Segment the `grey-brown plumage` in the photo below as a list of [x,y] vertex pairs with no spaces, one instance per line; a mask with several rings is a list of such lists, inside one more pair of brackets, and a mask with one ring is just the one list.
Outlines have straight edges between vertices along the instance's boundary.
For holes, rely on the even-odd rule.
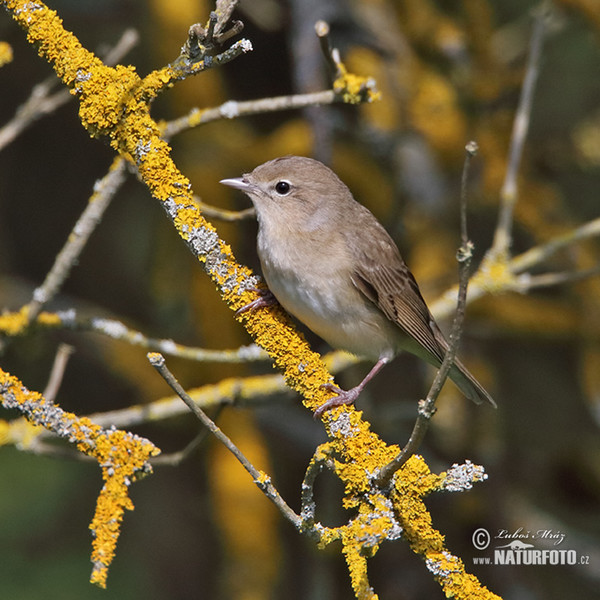
[[[318,161],[304,157],[286,156],[263,164],[241,178],[222,180],[224,184],[244,191],[251,199],[256,209],[259,226],[257,245],[264,276],[270,290],[283,307],[331,345],[377,361],[375,365],[358,387],[345,391],[333,386],[338,396],[319,409],[319,413],[340,404],[353,402],[370,379],[401,350],[406,350],[437,366],[441,364],[448,345],[425,303],[415,280],[401,257],[396,245],[383,227],[370,211],[356,201],[347,187],[330,169]],[[460,361],[456,360],[450,372],[450,377],[468,398],[478,403],[485,400],[494,405],[494,401]]]

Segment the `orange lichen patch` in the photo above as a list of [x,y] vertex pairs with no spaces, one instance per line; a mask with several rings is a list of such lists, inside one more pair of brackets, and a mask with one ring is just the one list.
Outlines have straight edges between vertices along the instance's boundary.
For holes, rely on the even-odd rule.
[[355,544],[349,543],[348,538],[344,537],[344,542],[343,551],[349,571],[351,582],[356,598],[363,600],[377,600],[378,596],[370,586],[367,575],[367,558],[360,553],[360,549]]
[[80,103],[79,116],[91,135],[104,135],[115,128],[122,121],[124,110],[131,110],[132,91],[141,81],[133,66],[117,65],[114,69],[101,64],[96,64],[86,71],[80,71],[78,75],[78,81],[75,85],[74,91],[80,95]]
[[362,413],[352,407],[339,409],[340,415],[327,423],[330,436],[334,437],[332,444],[333,451],[343,457],[343,462],[336,463],[336,472],[345,485],[346,489],[345,505],[349,507],[362,502],[362,495],[370,491],[372,486],[371,477],[398,455],[400,449],[396,446],[389,446],[370,430],[370,424],[362,419]]
[[[29,324],[29,308],[27,305],[22,307],[19,311],[7,312],[0,316],[0,332],[10,336],[16,336],[24,333]],[[45,327],[59,327],[63,322],[59,314],[48,312],[41,312],[36,319],[36,323]]]
[[367,559],[375,555],[383,541],[398,539],[402,533],[402,529],[396,518],[393,506],[389,499],[382,492],[376,492],[363,496],[359,504],[357,516],[346,525],[340,527],[322,531],[320,542],[321,547],[341,538],[342,544],[342,551],[345,557],[351,579],[352,586],[357,598],[378,598],[369,584],[367,570]]
[[133,505],[127,493],[128,488],[136,476],[152,471],[147,459],[161,452],[151,442],[133,434],[115,429],[105,430],[88,419],[63,410],[57,405],[44,398],[40,393],[30,391],[16,378],[0,369],[0,392],[2,396],[2,404],[5,408],[19,410],[32,425],[41,426],[76,445],[78,450],[96,459],[101,467],[104,481],[104,486],[98,498],[95,516],[90,526],[94,534],[92,559],[93,565],[92,582],[105,587],[108,568],[114,555],[124,511],[133,509]]
[[432,519],[423,501],[423,497],[440,488],[441,478],[431,472],[422,457],[413,455],[402,468],[395,478],[395,493],[392,497],[401,524],[413,550],[418,554],[425,555],[429,552],[439,552],[443,550],[444,537],[432,527]]
[[[344,526],[321,530],[320,547],[341,539],[356,598],[377,598],[369,583],[367,573],[367,559],[375,554],[383,541],[397,539],[402,536],[408,540],[414,552],[422,556],[427,567],[438,581],[448,597],[490,599],[497,598],[478,582],[475,577],[466,573],[462,561],[448,552],[444,546],[444,536],[432,527],[432,519],[424,503],[424,497],[433,492],[445,489],[455,491],[469,488],[471,483],[485,479],[483,469],[468,462],[464,465],[456,465],[447,473],[433,474],[420,456],[412,456],[396,475],[394,487],[390,495],[373,486],[352,498],[346,498],[346,507],[357,508],[357,516]],[[315,455],[312,460],[320,460],[334,453],[333,443],[329,442],[319,447],[319,456]],[[336,471],[342,479],[348,479],[349,470],[343,465],[336,463]],[[350,447],[359,436],[354,428],[351,432],[347,428],[346,433],[352,433],[348,442]],[[382,455],[379,469],[386,464],[388,457]],[[365,473],[362,480],[372,480],[369,473]]]
[[54,313],[50,312],[41,312],[37,318],[37,323],[38,323],[47,327],[53,327],[60,326],[63,322],[59,314]]

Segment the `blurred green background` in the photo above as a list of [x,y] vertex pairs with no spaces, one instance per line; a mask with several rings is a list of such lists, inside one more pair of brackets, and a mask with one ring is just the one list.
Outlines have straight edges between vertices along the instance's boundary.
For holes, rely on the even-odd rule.
[[[274,157],[291,153],[315,156],[330,165],[394,236],[430,303],[456,281],[455,250],[459,243],[457,203],[465,142],[475,138],[481,149],[471,177],[469,227],[479,261],[492,241],[514,113],[521,86],[535,2],[516,0],[353,0],[253,0],[237,11],[255,51],[175,86],[156,101],[152,115],[166,120],[222,102],[325,89],[330,84],[313,28],[318,17],[330,21],[332,41],[352,71],[376,78],[383,100],[367,107],[334,106],[211,123],[180,135],[172,141],[174,158],[204,202],[230,209],[247,208],[248,200],[217,184]],[[489,295],[469,306],[461,355],[498,401],[498,411],[471,406],[448,385],[421,453],[438,472],[466,458],[485,466],[490,479],[466,494],[432,496],[428,504],[448,546],[489,589],[508,599],[600,598],[600,282],[598,277],[524,294]],[[180,467],[157,467],[154,474],[131,488],[136,511],[127,514],[105,592],[89,585],[90,522],[101,483],[99,470],[92,464],[26,454],[12,447],[0,447],[0,597],[13,600],[111,598],[344,599],[354,597],[340,549],[318,551],[282,520],[238,465],[209,440]],[[52,309],[75,306],[83,315],[115,317],[148,335],[211,348],[233,348],[250,342],[146,189],[131,175],[108,211]],[[520,181],[512,251],[516,254],[600,216],[600,4],[583,0],[561,1],[546,40]],[[103,141],[91,140],[78,121],[76,103],[72,101],[28,129],[0,153],[0,309],[18,310],[41,282],[114,154]],[[32,390],[43,390],[59,342],[75,346],[57,401],[67,410],[83,414],[122,408],[169,395],[166,386],[147,364],[144,350],[84,333],[35,331],[8,344],[0,364]],[[192,23],[205,20],[213,5],[198,0],[104,1],[50,2],[87,48],[100,51],[131,26],[139,31],[141,42],[122,62],[133,64],[142,75],[176,58]],[[324,432],[293,396],[283,396],[272,404],[225,409],[218,423],[273,479],[283,496],[297,510],[303,473]],[[374,429],[388,442],[404,443],[412,427],[416,400],[426,392],[432,373],[412,357],[401,356],[371,384],[359,402]],[[492,532],[547,529],[566,534],[560,547],[590,558],[589,564],[573,566],[473,566],[472,533],[480,526]],[[442,598],[440,588],[404,541],[385,544],[370,565],[371,583],[382,599]],[[9,121],[37,83],[53,74],[6,12],[0,18],[0,40],[11,43],[15,59],[0,70],[0,126]],[[186,386],[197,386],[229,376],[273,372],[269,365],[205,365],[171,358],[168,364]],[[186,416],[135,429],[167,452],[178,451],[197,434],[198,424]],[[597,267],[600,254],[596,239],[558,254],[535,272],[584,270]],[[214,222],[241,262],[259,268],[254,247],[256,224]],[[327,524],[341,523],[338,483],[324,474],[318,485],[320,518]],[[361,363],[337,378],[345,387],[357,383],[368,367]],[[315,349],[326,351],[326,345],[309,335]],[[2,410],[0,419],[19,416]]]

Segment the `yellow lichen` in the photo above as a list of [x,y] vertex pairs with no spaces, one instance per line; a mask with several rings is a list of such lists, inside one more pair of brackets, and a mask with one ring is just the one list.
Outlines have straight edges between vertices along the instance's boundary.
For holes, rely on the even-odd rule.
[[37,318],[37,323],[38,323],[47,327],[56,327],[61,325],[62,323],[61,317],[58,314],[44,311],[39,314]]
[[26,305],[16,312],[7,312],[1,315],[0,316],[0,332],[12,336],[21,334],[29,324],[29,310]]
[[392,498],[398,517],[413,551],[425,559],[428,567],[441,586],[447,596],[463,600],[477,599],[482,600],[499,600],[497,596],[481,585],[477,578],[465,572],[462,561],[447,551],[444,545],[444,536],[433,527],[432,520],[423,500],[425,496],[439,488],[443,478],[432,473],[422,457],[412,456],[395,478],[395,489]]
[[479,286],[483,289],[492,293],[503,291],[511,288],[515,283],[515,275],[509,270],[508,256],[504,253],[498,254],[488,253],[482,262],[480,267],[472,279],[473,286]]
[[1,67],[9,63],[13,60],[13,53],[11,45],[6,42],[0,41],[0,67]]
[[17,445],[19,448],[28,449],[44,429],[42,427],[31,424],[24,417],[10,421],[0,420],[0,446],[5,445]]
[[88,419],[63,410],[37,392],[30,391],[16,378],[0,369],[0,386],[3,407],[21,411],[32,426],[41,426],[76,445],[79,451],[95,458],[101,467],[104,485],[99,495],[95,515],[90,526],[94,534],[92,558],[93,566],[92,581],[105,588],[108,567],[114,555],[124,511],[134,509],[127,489],[138,473],[150,472],[149,458],[159,453],[158,448],[148,441],[133,434],[115,429],[105,430]]
[[380,98],[380,93],[374,89],[374,82],[371,78],[357,75],[348,72],[346,68],[342,63],[338,63],[337,66],[339,71],[339,75],[333,83],[333,89],[336,94],[342,97],[344,102],[350,104],[359,104],[365,102],[374,102]]
[[105,588],[108,569],[114,557],[124,511],[133,510],[134,506],[127,493],[128,488],[138,472],[150,472],[147,461],[152,456],[158,455],[159,450],[146,440],[127,432],[118,430],[101,431],[95,439],[95,447],[91,453],[101,466],[104,485],[98,497],[95,515],[90,525],[90,530],[94,533],[93,550],[91,558],[93,566],[91,582]]

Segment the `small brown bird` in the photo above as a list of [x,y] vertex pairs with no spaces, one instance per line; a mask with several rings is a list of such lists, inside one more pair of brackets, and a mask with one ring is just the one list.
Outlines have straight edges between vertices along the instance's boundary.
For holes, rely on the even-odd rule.
[[[335,406],[353,403],[366,385],[400,350],[407,350],[437,367],[443,360],[448,344],[425,303],[414,278],[403,260],[395,243],[372,213],[354,199],[350,191],[331,169],[311,158],[286,156],[264,163],[240,178],[224,179],[221,183],[245,192],[255,205],[259,226],[257,246],[264,277],[271,292],[284,308],[332,346],[375,361],[375,365],[358,386],[346,391],[332,384],[326,386],[339,394],[317,409],[317,416]],[[478,403],[485,400],[495,406],[495,402],[457,358],[449,375],[466,397]],[[252,304],[252,308],[265,304],[264,300]]]

